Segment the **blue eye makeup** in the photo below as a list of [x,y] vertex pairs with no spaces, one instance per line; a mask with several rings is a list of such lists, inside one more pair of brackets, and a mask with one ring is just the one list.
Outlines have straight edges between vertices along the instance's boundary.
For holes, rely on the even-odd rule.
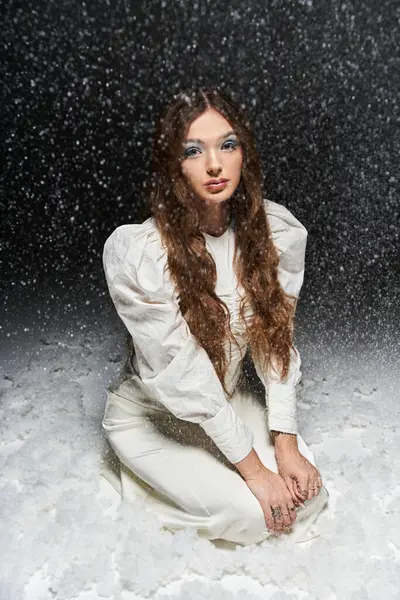
[[224,144],[225,147],[226,145],[227,144],[232,144],[227,148],[236,148],[238,146],[238,142],[237,139],[229,139],[231,140],[227,140]]
[[[234,151],[239,145],[238,139],[234,138],[233,139],[229,139],[227,140],[222,144],[222,148],[225,148],[230,151]],[[196,150],[201,151],[201,149],[197,147],[193,146],[190,146],[185,149],[183,154],[184,158],[189,157],[195,156],[197,154],[192,154],[191,152]]]

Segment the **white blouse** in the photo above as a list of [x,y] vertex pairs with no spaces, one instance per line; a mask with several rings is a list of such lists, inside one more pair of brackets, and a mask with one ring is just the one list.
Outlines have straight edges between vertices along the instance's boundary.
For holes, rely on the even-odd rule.
[[[169,276],[166,254],[154,218],[150,218],[140,224],[124,224],[115,229],[104,244],[103,265],[110,296],[121,319],[132,336],[136,376],[153,404],[173,413],[177,418],[199,424],[232,463],[238,462],[247,456],[253,447],[253,433],[234,411],[206,352],[192,334],[179,308],[177,291]],[[239,285],[233,268],[234,230],[231,224],[221,237],[216,237],[203,232],[207,248],[215,260],[217,272],[216,294],[227,304],[230,311],[231,328],[241,350],[227,340],[227,350],[230,360],[225,382],[229,391],[233,390],[239,377],[247,346],[246,333],[239,320],[239,303],[243,290]],[[280,258],[278,273],[280,284],[286,292],[298,297],[303,281],[307,230],[283,205],[264,199],[264,204],[272,233],[272,237]],[[255,361],[255,368],[266,389],[269,429],[290,433],[297,433],[295,387],[301,378],[299,354],[293,350],[289,374],[283,384],[274,368],[264,373]]]

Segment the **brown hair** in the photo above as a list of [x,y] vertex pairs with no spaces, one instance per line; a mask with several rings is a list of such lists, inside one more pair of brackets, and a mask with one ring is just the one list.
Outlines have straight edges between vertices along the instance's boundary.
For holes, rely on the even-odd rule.
[[[237,278],[245,292],[240,308],[239,317],[245,325],[252,357],[265,369],[271,364],[277,366],[283,379],[288,375],[292,342],[295,298],[286,294],[280,286],[277,276],[278,254],[273,242],[267,216],[263,205],[261,163],[247,116],[231,94],[218,88],[201,87],[184,91],[174,96],[157,124],[153,141],[152,164],[152,188],[150,192],[150,208],[168,256],[167,264],[171,279],[176,286],[181,310],[193,335],[208,354],[226,394],[230,396],[225,385],[225,376],[228,365],[225,344],[227,339],[235,342],[230,327],[229,308],[215,293],[216,267],[214,260],[206,248],[204,236],[199,228],[197,210],[191,200],[191,191],[181,169],[183,142],[192,121],[210,108],[216,110],[227,120],[238,137],[243,151],[241,180],[230,200],[230,213],[235,223],[235,248],[234,261]],[[251,318],[244,318],[247,305],[251,310]]]

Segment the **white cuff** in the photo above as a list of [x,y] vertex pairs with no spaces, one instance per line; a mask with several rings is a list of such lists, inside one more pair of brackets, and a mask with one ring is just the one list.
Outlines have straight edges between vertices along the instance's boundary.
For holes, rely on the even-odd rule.
[[280,383],[272,382],[267,387],[268,424],[269,430],[272,430],[295,434],[297,433],[297,412],[296,391],[294,386]]
[[237,463],[247,456],[253,448],[254,437],[253,433],[237,415],[228,401],[214,416],[199,423],[206,433],[210,436],[221,451],[231,463]]

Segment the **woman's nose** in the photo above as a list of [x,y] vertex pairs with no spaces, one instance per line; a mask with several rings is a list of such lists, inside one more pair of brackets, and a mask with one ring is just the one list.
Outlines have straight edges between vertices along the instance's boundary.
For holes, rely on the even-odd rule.
[[211,161],[210,161],[207,167],[207,171],[208,173],[213,175],[215,174],[219,174],[222,169],[222,167],[218,161],[213,162]]
[[210,154],[207,160],[207,169],[208,173],[212,172],[213,173],[218,173],[221,171],[222,167],[220,157],[215,153],[210,153]]

